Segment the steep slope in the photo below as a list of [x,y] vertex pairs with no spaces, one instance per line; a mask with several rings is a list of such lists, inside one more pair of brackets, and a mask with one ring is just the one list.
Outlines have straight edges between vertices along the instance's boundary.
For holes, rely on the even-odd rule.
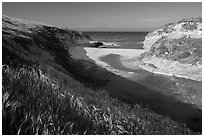
[[[12,55],[15,54],[15,58],[23,58],[30,61],[34,62],[36,61],[43,62],[56,59],[64,54],[69,54],[63,49],[68,49],[68,47],[80,45],[87,45],[91,39],[87,36],[80,33],[76,31],[72,31],[51,26],[40,24],[35,23],[18,19],[11,18],[6,16],[3,16],[2,20],[3,46],[3,51],[5,50],[7,52],[3,52],[3,64],[4,63],[10,58],[12,58]],[[7,55],[10,54],[9,56]]]
[[[75,77],[81,80],[95,82],[97,81],[95,76],[98,76],[98,80],[101,81],[105,80],[107,78],[103,75],[108,75],[105,70],[101,68],[95,67],[96,65],[92,62],[80,60],[75,60],[71,59],[68,51],[69,47],[84,46],[92,46],[90,42],[92,39],[88,36],[80,32],[60,28],[48,25],[41,24],[23,20],[13,18],[5,16],[3,16],[2,21],[2,34],[3,32],[2,41],[2,49],[3,51],[2,56],[3,64],[11,65],[15,67],[24,65],[28,65],[42,66],[43,70],[47,70],[43,66],[50,65],[54,67],[63,71],[71,73]],[[102,74],[95,71],[99,69],[102,71]],[[93,70],[92,75],[89,74],[90,69]],[[86,66],[93,66],[91,67],[84,67]]]
[[145,38],[144,45],[144,49],[150,50],[141,56],[141,57],[146,64],[153,64],[157,69],[150,67],[150,65],[146,66],[144,65],[142,67],[152,71],[156,71],[188,78],[199,81],[203,80],[201,74],[202,66],[202,18],[192,18],[188,19],[184,19],[175,23],[170,23],[148,34]]
[[[102,68],[89,61],[83,60],[75,60],[69,56],[68,49],[73,46],[90,46],[91,38],[79,32],[60,28],[48,25],[2,16],[2,60],[3,64],[2,79],[2,130],[3,134],[197,134],[191,131],[186,125],[178,123],[166,117],[157,114],[144,108],[139,105],[131,106],[122,102],[118,99],[112,99],[106,91],[96,90],[89,89],[91,84],[94,88],[104,86],[113,75]],[[85,86],[89,84],[89,88]]]
[[170,23],[165,25],[160,28],[155,30],[155,31],[148,33],[149,34],[145,37],[144,44],[144,49],[149,49],[159,40],[163,37],[164,38],[166,38],[170,40],[177,39],[179,39],[183,37],[193,38],[198,39],[202,38],[202,18],[191,18],[189,19],[184,19],[180,21],[174,23]]
[[183,63],[186,63],[196,65],[202,64],[202,18],[192,18],[188,19],[184,19],[175,23],[171,23],[166,25],[148,34],[145,38],[144,44],[144,48],[150,50],[147,55],[151,56],[155,55],[157,57],[161,57],[170,60],[179,61]]

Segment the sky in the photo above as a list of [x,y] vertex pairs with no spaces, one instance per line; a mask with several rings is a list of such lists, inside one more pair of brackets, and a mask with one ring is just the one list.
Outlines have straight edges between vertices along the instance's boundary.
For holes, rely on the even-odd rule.
[[103,3],[97,2],[93,3],[87,2],[82,3],[82,2],[71,3],[71,2],[48,3],[48,2],[43,3],[39,2],[38,3],[24,2],[13,3],[11,2],[2,2],[2,14],[13,17],[18,18],[39,22],[56,26],[60,27],[64,27],[81,31],[151,31],[168,23],[178,21],[182,19],[187,18],[202,16],[202,2],[180,2],[182,3],[174,2],[169,3],[165,2],[135,2],[129,3],[115,2],[117,3],[111,2]]

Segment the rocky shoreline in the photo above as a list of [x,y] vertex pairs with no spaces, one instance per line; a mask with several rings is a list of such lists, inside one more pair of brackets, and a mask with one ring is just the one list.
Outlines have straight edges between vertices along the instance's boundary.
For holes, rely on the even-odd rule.
[[90,43],[91,47],[100,48],[114,48],[119,47],[119,45],[115,43],[108,42],[96,41],[90,41]]

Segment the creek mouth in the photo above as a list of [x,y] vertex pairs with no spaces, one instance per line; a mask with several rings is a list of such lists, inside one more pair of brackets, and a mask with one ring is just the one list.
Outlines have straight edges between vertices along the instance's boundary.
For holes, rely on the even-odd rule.
[[[166,77],[159,75],[154,74],[149,72],[145,70],[139,69],[135,70],[133,69],[127,68],[121,64],[120,57],[120,55],[114,54],[109,54],[109,55],[101,57],[100,60],[106,63],[111,67],[115,69],[124,71],[129,72],[135,72],[133,73],[137,75],[134,75],[130,78],[116,77],[110,80],[110,82],[106,85],[105,89],[109,92],[111,96],[116,97],[121,99],[125,102],[133,105],[136,104],[140,104],[143,106],[147,107],[156,113],[160,114],[166,117],[168,117],[180,123],[186,124],[192,131],[198,132],[202,132],[202,110],[190,104],[184,103],[176,96],[167,92],[162,91],[167,87],[163,87],[162,85],[167,79]],[[148,85],[148,83],[142,83],[149,80],[147,79],[154,79],[154,81],[158,81],[159,82],[154,82],[154,85]],[[157,88],[151,88],[151,86],[154,87],[159,87]],[[152,84],[151,81],[150,84]]]

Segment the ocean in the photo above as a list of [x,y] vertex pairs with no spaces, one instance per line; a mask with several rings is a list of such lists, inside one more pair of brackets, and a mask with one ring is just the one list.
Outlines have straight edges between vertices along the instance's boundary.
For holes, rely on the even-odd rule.
[[114,44],[118,46],[114,47],[114,48],[131,49],[142,49],[143,47],[143,42],[145,38],[145,36],[149,33],[147,32],[83,32],[88,35],[93,39],[96,41],[98,41],[109,44]]

